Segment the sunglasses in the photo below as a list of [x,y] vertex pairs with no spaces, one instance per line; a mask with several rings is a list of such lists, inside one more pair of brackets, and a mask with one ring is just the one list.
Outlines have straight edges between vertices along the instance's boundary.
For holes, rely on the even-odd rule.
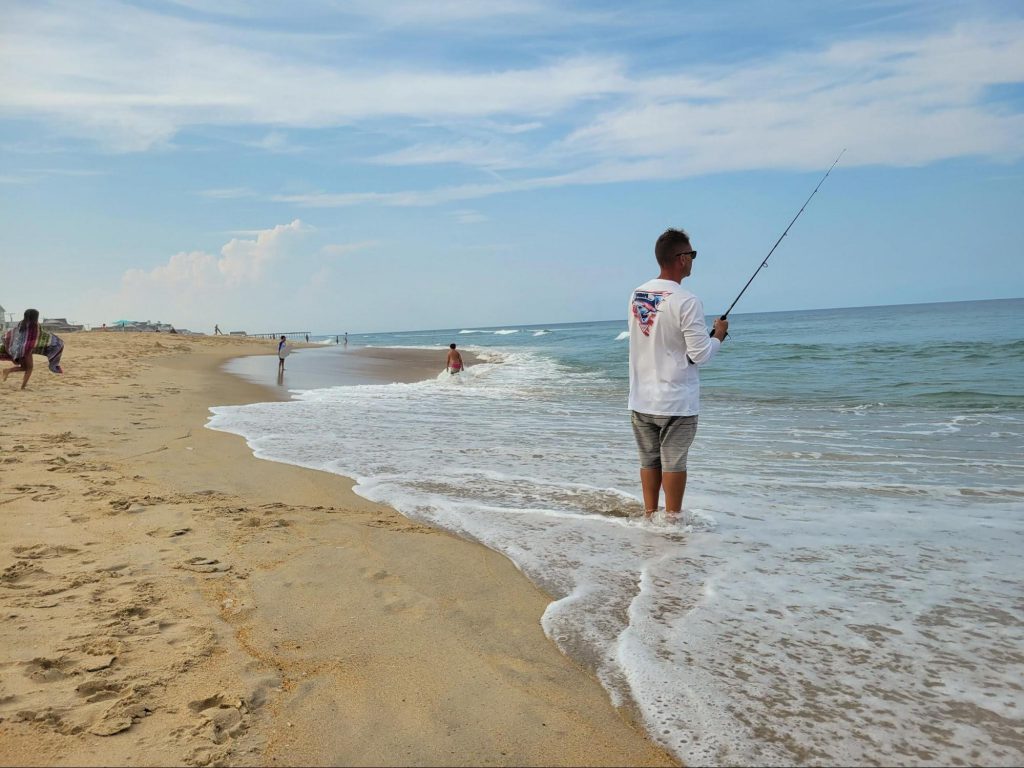
[[693,260],[697,258],[697,250],[689,250],[691,251],[686,251],[676,254],[677,257],[685,256],[689,256]]

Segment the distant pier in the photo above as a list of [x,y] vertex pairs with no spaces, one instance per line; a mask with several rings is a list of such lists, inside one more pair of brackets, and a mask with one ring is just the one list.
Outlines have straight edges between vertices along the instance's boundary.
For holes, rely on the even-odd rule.
[[[312,335],[310,331],[299,331],[297,332],[279,332],[267,333],[245,334],[251,338],[264,339],[275,339],[284,336],[287,338],[291,338],[300,337],[304,339],[307,336]],[[245,332],[233,332],[229,335],[241,335]]]

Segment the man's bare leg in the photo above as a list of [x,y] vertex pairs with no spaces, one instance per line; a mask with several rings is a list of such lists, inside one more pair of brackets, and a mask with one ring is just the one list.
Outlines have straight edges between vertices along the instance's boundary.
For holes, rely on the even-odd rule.
[[662,477],[662,483],[665,492],[666,506],[666,517],[671,520],[679,519],[681,512],[687,477],[686,471],[680,472],[663,472]]
[[662,472],[660,468],[641,468],[640,472],[642,489],[644,499],[645,513],[646,518],[650,519],[658,507],[658,504],[662,481]]

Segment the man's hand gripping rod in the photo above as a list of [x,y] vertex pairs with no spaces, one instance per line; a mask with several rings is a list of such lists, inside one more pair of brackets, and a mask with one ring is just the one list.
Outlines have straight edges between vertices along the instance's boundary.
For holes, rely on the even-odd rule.
[[[825,180],[837,164],[847,149],[844,148],[814,189],[802,206],[773,246],[763,261],[747,282],[736,298],[725,312],[720,319],[726,320],[734,307],[757,275],[766,265],[771,256],[814,196]],[[711,336],[715,332],[711,330]]]

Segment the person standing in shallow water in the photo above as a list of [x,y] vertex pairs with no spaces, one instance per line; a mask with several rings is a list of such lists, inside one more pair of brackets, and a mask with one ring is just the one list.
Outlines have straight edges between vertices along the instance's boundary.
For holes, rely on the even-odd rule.
[[286,340],[286,335],[281,335],[278,346],[278,354],[279,362],[278,373],[283,374],[285,367],[285,359],[289,353],[289,349]]
[[709,336],[700,299],[680,285],[690,275],[697,255],[685,230],[669,228],[656,240],[655,255],[660,268],[659,276],[646,282],[632,292],[629,308],[629,403],[632,426],[640,457],[640,471],[646,518],[650,519],[658,509],[660,492],[664,488],[666,517],[671,521],[680,518],[687,477],[687,455],[696,433],[699,410],[699,367],[711,361],[727,336],[728,320],[715,319],[713,333]]
[[461,372],[463,368],[463,361],[460,353],[457,351],[455,343],[451,343],[446,362],[446,370],[451,374],[455,374]]

